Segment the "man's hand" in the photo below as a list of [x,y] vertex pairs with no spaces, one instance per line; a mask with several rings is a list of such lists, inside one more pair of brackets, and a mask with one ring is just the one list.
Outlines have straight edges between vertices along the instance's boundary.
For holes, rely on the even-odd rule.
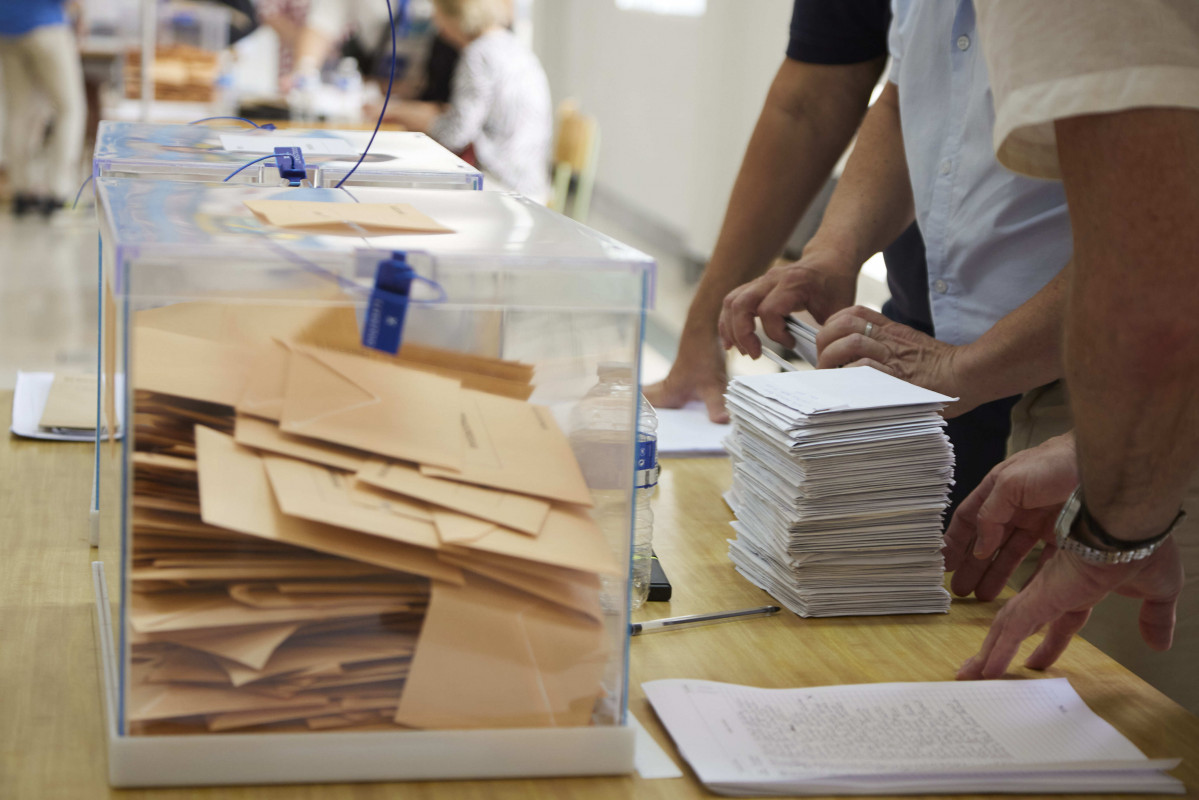
[[726,349],[736,346],[741,353],[757,359],[761,354],[761,344],[755,332],[755,318],[761,318],[764,330],[771,339],[789,348],[795,343],[786,329],[786,318],[793,311],[808,310],[820,324],[832,314],[853,302],[859,265],[851,265],[828,251],[817,251],[805,254],[799,261],[771,268],[762,276],[731,291],[724,299],[718,326],[721,342]]
[[1177,599],[1183,585],[1183,571],[1178,546],[1171,536],[1149,558],[1125,564],[1101,565],[1087,563],[1073,553],[1059,552],[1049,560],[1028,586],[1006,604],[997,615],[979,653],[967,660],[957,674],[957,679],[995,679],[1002,676],[1024,640],[1044,626],[1049,625],[1044,639],[1024,664],[1031,669],[1047,669],[1064,652],[1073,636],[1084,626],[1094,606],[1110,592],[1142,600],[1139,622],[1141,636],[1150,647],[1158,651],[1168,649],[1172,642]]
[[861,306],[854,306],[837,312],[826,321],[816,340],[820,368],[848,366],[869,366],[914,384],[962,399],[946,408],[945,417],[952,417],[967,412],[985,400],[980,397],[972,397],[969,389],[959,377],[956,367],[956,358],[960,348],[947,344],[907,326],[890,320],[874,310]]
[[643,394],[652,406],[659,408],[680,408],[694,398],[705,402],[710,421],[717,423],[728,423],[729,419],[723,397],[728,381],[724,352],[719,346],[715,337],[692,337],[683,340],[677,357],[665,379],[643,389]]
[[1050,439],[1037,447],[1020,452],[993,468],[974,491],[960,504],[945,533],[944,542],[945,569],[954,573],[950,589],[959,597],[973,593],[981,600],[988,601],[997,597],[1014,571],[1039,540],[1047,542],[1047,559],[1054,553],[1054,524],[1062,506],[1078,483],[1073,434],[1069,433]]

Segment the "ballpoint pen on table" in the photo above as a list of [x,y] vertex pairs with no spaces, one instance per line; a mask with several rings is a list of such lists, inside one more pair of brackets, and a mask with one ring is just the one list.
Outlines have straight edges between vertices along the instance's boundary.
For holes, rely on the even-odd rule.
[[691,615],[654,620],[630,625],[630,634],[634,635],[690,627],[759,616],[766,616],[778,613],[781,609],[777,606],[764,606],[754,608],[730,611]]

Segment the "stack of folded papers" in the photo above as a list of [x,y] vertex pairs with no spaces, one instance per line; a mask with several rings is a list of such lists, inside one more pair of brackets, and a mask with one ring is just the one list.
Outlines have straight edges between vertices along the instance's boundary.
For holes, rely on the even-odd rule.
[[599,600],[600,574],[625,574],[588,512],[592,499],[566,437],[546,408],[530,403],[532,366],[406,344],[396,357],[361,350],[352,307],[331,311],[191,303],[143,312],[136,317],[130,371],[136,425],[132,469],[129,627],[132,656],[125,715],[134,734],[209,731],[576,726],[590,723],[610,651]]
[[734,425],[726,444],[734,460],[733,485],[725,497],[737,517],[729,554],[739,572],[800,616],[823,616],[946,612],[950,599],[943,587],[942,518],[952,480],[953,454],[939,412],[952,398],[917,387],[868,367],[748,376],[731,381],[726,399]]
[[819,330],[801,319],[794,317],[788,317],[786,322],[787,330],[791,335],[795,342],[793,350],[804,358],[811,366],[816,366],[818,362],[816,340]]

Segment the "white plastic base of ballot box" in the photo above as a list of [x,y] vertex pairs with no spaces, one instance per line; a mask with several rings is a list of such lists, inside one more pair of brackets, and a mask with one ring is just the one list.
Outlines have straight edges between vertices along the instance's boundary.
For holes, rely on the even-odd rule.
[[229,734],[153,736],[118,736],[115,713],[118,694],[115,642],[102,562],[93,562],[109,761],[109,783],[116,788],[288,783],[315,783],[608,775],[630,774],[634,769],[635,730],[628,726],[603,726],[576,728],[268,734]]

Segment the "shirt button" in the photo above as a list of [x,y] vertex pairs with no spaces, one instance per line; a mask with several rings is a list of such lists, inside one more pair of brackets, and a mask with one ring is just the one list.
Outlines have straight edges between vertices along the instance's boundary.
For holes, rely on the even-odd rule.
[[934,282],[933,287],[937,293],[942,294],[946,293],[948,289],[948,285],[943,279],[938,279]]
[[946,159],[940,162],[938,170],[940,175],[945,176],[949,174],[952,170],[952,162],[950,159]]
[[961,51],[965,51],[970,47],[971,41],[969,36],[964,34],[957,37],[956,44],[957,48]]

